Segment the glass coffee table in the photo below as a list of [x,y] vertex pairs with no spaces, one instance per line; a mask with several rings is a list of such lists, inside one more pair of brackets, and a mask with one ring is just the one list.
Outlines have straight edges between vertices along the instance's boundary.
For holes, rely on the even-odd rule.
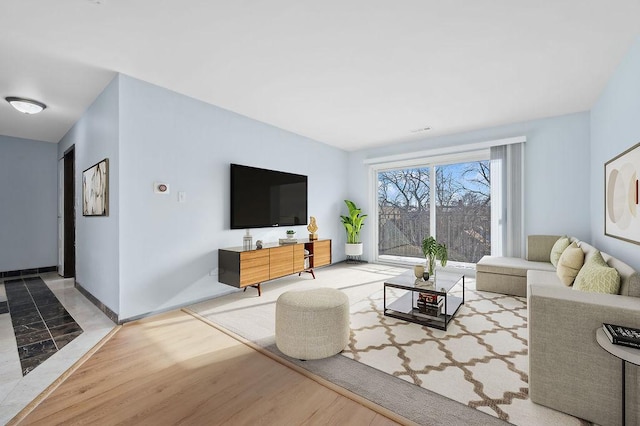
[[[384,282],[384,315],[411,322],[439,329],[446,330],[449,323],[464,302],[465,279],[464,274],[451,272],[437,271],[434,281],[426,281],[416,278],[412,270],[408,270],[401,275],[391,278]],[[407,290],[402,296],[387,305],[387,292],[388,288]],[[457,286],[461,286],[462,292],[462,297],[452,294],[452,290]]]

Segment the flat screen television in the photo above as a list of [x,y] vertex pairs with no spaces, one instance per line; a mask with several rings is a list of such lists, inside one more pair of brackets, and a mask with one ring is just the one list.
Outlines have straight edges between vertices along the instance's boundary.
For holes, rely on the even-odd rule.
[[231,200],[230,215],[231,229],[239,229],[284,226],[307,225],[307,176],[234,164],[230,164],[230,196]]

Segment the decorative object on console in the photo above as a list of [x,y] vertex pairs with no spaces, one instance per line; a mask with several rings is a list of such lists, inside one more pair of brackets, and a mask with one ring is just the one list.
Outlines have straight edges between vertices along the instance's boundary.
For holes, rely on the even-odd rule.
[[288,237],[283,239],[279,239],[279,244],[297,244],[298,242],[298,240],[294,238],[290,237]]
[[83,216],[108,216],[108,159],[106,158],[96,164],[83,171],[82,178],[83,208]]
[[640,245],[640,218],[638,214],[639,194],[639,187],[638,178],[640,174],[640,143],[639,143],[605,163],[605,235]]
[[345,200],[344,201],[350,211],[348,216],[341,215],[340,217],[347,234],[347,242],[345,248],[346,256],[361,256],[363,252],[362,244],[359,239],[359,233],[364,223],[364,219],[368,216],[361,214],[362,210],[357,207],[353,201]]
[[261,249],[263,248],[263,244],[262,240],[257,240],[256,243],[256,249]]
[[317,232],[318,228],[316,221],[316,219],[314,216],[310,216],[310,222],[308,226],[307,225],[307,229],[309,232],[309,240],[317,240],[318,238]]
[[252,248],[252,237],[249,230],[246,230],[246,233],[244,237],[243,238],[243,249],[246,250],[251,250]]
[[446,266],[448,259],[448,253],[446,245],[442,243],[438,243],[432,235],[423,239],[422,246],[422,250],[424,255],[427,260],[429,279],[434,276],[436,260],[439,259],[442,267]]
[[295,231],[293,230],[287,230],[286,232],[287,238],[293,238],[294,234],[295,236]]

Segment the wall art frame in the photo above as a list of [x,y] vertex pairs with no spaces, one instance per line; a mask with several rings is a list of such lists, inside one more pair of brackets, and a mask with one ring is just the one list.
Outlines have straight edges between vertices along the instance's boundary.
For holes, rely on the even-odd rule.
[[640,142],[622,153],[605,163],[605,210],[604,214],[605,224],[605,235],[635,244],[640,244],[640,222],[639,195],[640,159]]
[[83,201],[82,208],[83,216],[108,216],[109,208],[109,167],[108,158],[106,158],[83,171],[82,176],[82,187]]

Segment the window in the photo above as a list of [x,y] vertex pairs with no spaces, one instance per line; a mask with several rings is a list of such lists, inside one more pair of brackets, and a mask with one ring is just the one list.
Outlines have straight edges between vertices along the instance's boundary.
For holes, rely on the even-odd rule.
[[406,261],[412,258],[423,258],[421,243],[426,236],[431,235],[448,246],[449,261],[468,263],[475,263],[483,256],[491,253],[491,198],[490,165],[488,153],[484,152],[462,162],[448,163],[444,161],[409,167],[391,168],[377,171],[378,260]]
[[430,167],[418,168],[378,172],[378,256],[399,257],[423,257],[421,249],[421,240],[430,233]]
[[448,247],[449,260],[475,264],[483,256],[491,253],[491,207],[490,184],[489,161],[478,161],[440,166],[436,166],[436,223],[435,236],[438,241],[443,243]]

